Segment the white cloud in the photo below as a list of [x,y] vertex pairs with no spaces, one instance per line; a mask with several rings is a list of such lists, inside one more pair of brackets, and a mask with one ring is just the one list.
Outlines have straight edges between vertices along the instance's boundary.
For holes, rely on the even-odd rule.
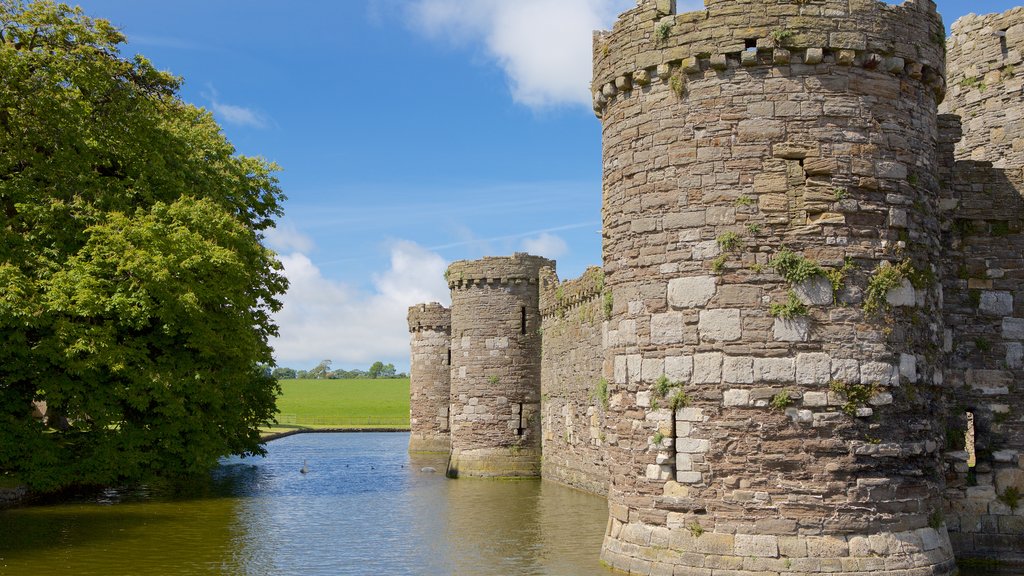
[[409,336],[406,318],[408,307],[417,303],[437,301],[447,304],[450,300],[448,287],[443,277],[447,264],[440,256],[412,242],[400,241],[392,244],[389,269],[374,276],[372,292],[360,292],[340,282],[326,278],[307,256],[299,252],[280,256],[291,286],[283,299],[283,309],[275,316],[281,335],[272,342],[278,364],[298,368],[311,366],[324,359],[332,359],[336,366],[365,367],[377,360],[408,366]]
[[617,14],[635,4],[634,0],[415,0],[412,12],[412,25],[432,37],[484,43],[488,56],[498,62],[509,77],[514,100],[531,107],[543,107],[567,103],[590,105],[589,83],[591,74],[591,56],[592,34],[593,30],[608,28]]
[[314,241],[308,236],[300,232],[294,225],[289,223],[283,224],[279,223],[277,227],[266,230],[266,241],[268,246],[279,253],[290,253],[295,252],[304,253],[308,253],[312,251],[314,247]]
[[208,86],[208,90],[202,95],[210,101],[210,108],[216,117],[220,120],[227,123],[242,126],[248,126],[256,128],[265,128],[269,125],[267,119],[259,112],[251,108],[224,103],[220,101],[218,91],[211,86]]
[[557,259],[568,252],[568,246],[566,242],[558,236],[546,232],[533,237],[525,238],[522,242],[522,248],[528,253],[545,257],[551,259]]
[[[483,44],[489,57],[498,62],[509,78],[513,97],[516,102],[535,108],[564,104],[578,104],[590,107],[591,97],[588,87],[591,79],[592,61],[592,34],[594,30],[610,29],[618,14],[637,5],[635,0],[414,0],[409,24],[432,38],[460,42],[479,42]],[[704,9],[703,0],[679,0],[676,11],[681,12]]]

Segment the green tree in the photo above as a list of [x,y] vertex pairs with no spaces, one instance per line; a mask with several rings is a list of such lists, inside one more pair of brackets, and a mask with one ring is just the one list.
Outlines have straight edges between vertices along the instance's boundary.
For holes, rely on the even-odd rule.
[[309,378],[322,379],[328,377],[332,361],[328,359],[322,361],[308,373]]
[[291,368],[285,367],[279,367],[272,370],[272,375],[276,380],[287,379],[295,379],[297,375],[296,370]]
[[[263,233],[280,213],[281,196],[271,163],[237,155],[208,112],[186,104],[177,95],[181,80],[155,68],[142,56],[124,60],[117,52],[125,37],[107,22],[50,1],[0,0],[0,474],[15,474],[37,490],[51,490],[74,484],[101,484],[203,473],[223,455],[263,453],[257,427],[273,418],[278,385],[265,368],[274,365],[268,340],[277,330],[271,318],[287,285],[275,256],[262,245]],[[32,401],[47,401],[50,429],[29,414]]]
[[383,363],[379,361],[375,361],[371,366],[368,371],[369,378],[375,379],[381,377],[385,367]]

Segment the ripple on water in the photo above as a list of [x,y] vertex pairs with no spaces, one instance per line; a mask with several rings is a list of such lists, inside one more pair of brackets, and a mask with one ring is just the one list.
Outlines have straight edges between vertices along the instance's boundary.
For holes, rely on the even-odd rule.
[[[425,466],[443,470],[447,459],[407,455],[408,434],[300,434],[269,443],[267,458],[225,460],[200,498],[165,498],[145,490],[104,492],[86,500],[0,512],[0,524],[12,537],[0,538],[0,574],[16,576],[54,572],[84,576],[144,574],[318,575],[377,574],[553,575],[566,576],[608,574],[596,561],[608,512],[602,499],[547,483],[523,481],[446,480],[441,473],[420,472]],[[305,461],[309,473],[300,473]]]

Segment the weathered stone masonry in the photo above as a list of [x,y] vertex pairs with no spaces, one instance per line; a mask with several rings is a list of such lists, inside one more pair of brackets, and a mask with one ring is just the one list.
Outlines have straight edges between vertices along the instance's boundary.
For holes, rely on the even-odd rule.
[[[1024,372],[1024,145],[1018,124],[1024,121],[1022,53],[1024,9],[958,21],[948,41],[932,0],[909,0],[898,7],[871,0],[705,0],[706,10],[678,15],[671,0],[642,0],[607,32],[595,33],[593,103],[603,129],[603,267],[560,283],[551,262],[532,264],[517,285],[539,282],[539,329],[504,353],[510,310],[534,306],[534,292],[510,294],[493,270],[535,261],[524,255],[452,265],[452,463],[496,458],[498,465],[453,465],[480,474],[532,474],[609,496],[610,520],[601,557],[611,566],[630,573],[744,576],[803,573],[932,575],[953,574],[955,557],[1024,557],[1024,404],[1019,386]],[[489,376],[504,368],[526,376],[512,378],[519,415],[501,411],[511,396]],[[530,422],[519,441],[504,434],[515,423]],[[508,446],[529,453],[510,466]],[[539,428],[524,414],[539,409]]]
[[413,452],[448,452],[450,448],[449,421],[450,391],[450,329],[451,325],[450,310],[436,303],[411,306],[408,313],[408,322],[411,335],[410,397],[410,439],[409,450]]

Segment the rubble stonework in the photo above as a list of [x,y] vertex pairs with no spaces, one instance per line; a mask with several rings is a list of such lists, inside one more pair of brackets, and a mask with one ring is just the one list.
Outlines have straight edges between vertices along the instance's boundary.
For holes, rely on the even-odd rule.
[[677,14],[672,0],[641,0],[607,31],[594,33],[593,105],[603,130],[603,267],[561,283],[551,262],[537,266],[539,294],[540,331],[508,357],[499,339],[479,354],[459,333],[473,329],[497,339],[515,326],[495,327],[535,292],[510,298],[499,273],[481,271],[524,256],[454,264],[447,277],[453,289],[452,450],[466,454],[467,442],[457,440],[455,413],[479,414],[490,423],[464,431],[480,449],[515,445],[494,422],[511,422],[483,378],[490,372],[538,367],[540,387],[516,392],[541,415],[526,444],[545,478],[608,495],[610,517],[601,559],[628,573],[752,576],[756,574],[953,575],[956,557],[1024,558],[1024,405],[1019,384],[1024,378],[1024,163],[1022,85],[1015,70],[1024,49],[1024,9],[959,20],[949,41],[948,83],[944,27],[932,0],[908,0],[898,7],[873,0],[705,0],[705,11]]
[[449,422],[450,390],[450,310],[437,303],[415,305],[409,308],[408,323],[411,337],[410,390],[410,439],[409,450],[413,452],[448,452],[450,447]]
[[451,455],[448,472],[450,476],[539,476],[541,467],[540,382],[540,346],[539,280],[541,268],[554,266],[554,262],[535,256],[517,254],[511,257],[497,257],[455,262],[448,268],[446,275],[452,294],[451,323],[451,398],[450,411]]

